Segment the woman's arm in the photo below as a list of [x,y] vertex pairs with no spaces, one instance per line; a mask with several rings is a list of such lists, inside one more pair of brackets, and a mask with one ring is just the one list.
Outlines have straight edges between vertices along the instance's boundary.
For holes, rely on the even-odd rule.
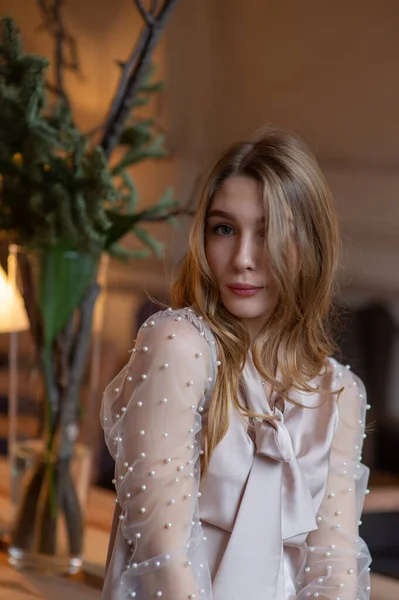
[[318,529],[308,535],[308,557],[305,573],[305,586],[299,593],[296,599],[315,598],[333,600],[368,600],[370,596],[370,582],[369,571],[370,557],[367,546],[358,534],[359,519],[362,511],[369,473],[368,468],[361,464],[361,454],[365,433],[366,407],[366,393],[362,382],[352,372],[335,362],[335,380],[336,389],[345,386],[338,400],[338,424],[331,451],[329,472],[326,493],[317,518]]
[[186,319],[172,315],[151,320],[140,330],[135,350],[129,363],[106,390],[103,405],[103,420],[108,445],[116,461],[115,482],[120,510],[119,526],[108,567],[103,596],[106,600],[120,600],[133,597],[139,600],[148,600],[159,597],[165,600],[186,600],[190,598],[211,599],[211,584],[205,556],[203,535],[198,516],[199,455],[200,451],[197,434],[201,427],[201,413],[205,390],[212,384],[210,373],[210,349],[207,341]]

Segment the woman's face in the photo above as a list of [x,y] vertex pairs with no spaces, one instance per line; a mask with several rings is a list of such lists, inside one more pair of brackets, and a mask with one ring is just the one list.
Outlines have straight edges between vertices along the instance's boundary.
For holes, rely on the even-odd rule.
[[205,247],[207,260],[214,279],[218,285],[222,301],[226,309],[240,320],[248,327],[250,334],[256,334],[265,322],[271,310],[277,302],[277,293],[271,270],[265,243],[265,219],[259,184],[255,179],[245,176],[232,176],[225,181],[215,194],[207,218]]

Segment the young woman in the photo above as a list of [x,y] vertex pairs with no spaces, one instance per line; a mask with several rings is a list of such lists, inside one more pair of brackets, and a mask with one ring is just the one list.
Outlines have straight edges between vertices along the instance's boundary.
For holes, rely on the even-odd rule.
[[313,156],[294,136],[270,129],[255,141],[235,144],[220,157],[210,174],[194,220],[188,252],[171,290],[173,306],[149,319],[140,330],[128,364],[104,392],[102,418],[107,444],[116,461],[115,480],[117,501],[102,599],[225,600],[365,600],[369,598],[369,552],[357,532],[369,471],[360,463],[365,427],[366,396],[362,383],[350,370],[333,359],[327,324],[337,262],[338,237],[337,220],[330,194]]

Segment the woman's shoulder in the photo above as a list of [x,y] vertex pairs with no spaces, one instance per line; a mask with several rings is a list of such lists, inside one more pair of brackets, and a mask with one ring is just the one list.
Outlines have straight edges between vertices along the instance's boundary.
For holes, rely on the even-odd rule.
[[138,340],[149,339],[154,343],[162,343],[162,340],[174,340],[174,347],[183,351],[198,347],[208,347],[212,357],[215,353],[215,339],[209,327],[202,316],[197,313],[194,309],[190,308],[174,309],[169,307],[154,314],[145,321],[140,328],[138,335]]
[[326,361],[327,373],[330,372],[332,376],[333,384],[340,383],[341,388],[342,386],[363,387],[363,383],[359,376],[354,372],[349,364],[344,364],[340,362],[334,357],[329,356]]
[[332,375],[331,381],[333,389],[337,394],[339,412],[343,414],[353,413],[355,419],[357,415],[365,413],[370,407],[367,401],[367,391],[361,378],[354,372],[349,364],[343,364],[333,357],[329,357],[328,362]]

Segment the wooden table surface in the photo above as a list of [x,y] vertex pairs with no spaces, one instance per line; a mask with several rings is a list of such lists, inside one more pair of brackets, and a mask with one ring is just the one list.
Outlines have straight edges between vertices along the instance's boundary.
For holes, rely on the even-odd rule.
[[[0,600],[72,600],[100,600],[103,574],[114,507],[114,496],[112,492],[95,487],[91,487],[86,517],[86,527],[84,551],[84,572],[76,576],[50,576],[34,574],[27,571],[18,571],[8,566],[6,551],[0,548]],[[366,499],[365,511],[370,512],[378,510],[386,511],[399,510],[399,488],[376,488]],[[0,459],[0,534],[8,530],[11,517],[11,509],[8,498],[9,478],[9,471],[7,463]],[[371,600],[399,600],[399,581],[372,574],[372,587]]]

